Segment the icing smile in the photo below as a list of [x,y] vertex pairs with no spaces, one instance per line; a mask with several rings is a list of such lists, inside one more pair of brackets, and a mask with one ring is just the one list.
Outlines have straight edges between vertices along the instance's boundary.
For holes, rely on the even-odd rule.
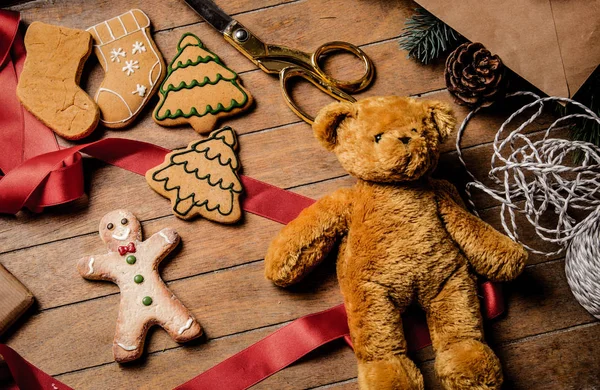
[[114,239],[122,241],[123,240],[127,239],[130,233],[130,228],[126,228],[122,230],[120,230],[118,229],[112,236]]

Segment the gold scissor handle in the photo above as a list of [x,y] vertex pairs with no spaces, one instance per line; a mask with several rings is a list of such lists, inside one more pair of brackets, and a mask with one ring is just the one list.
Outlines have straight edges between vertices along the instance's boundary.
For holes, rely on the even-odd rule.
[[[326,43],[320,46],[311,54],[283,46],[267,44],[254,35],[238,21],[233,20],[227,27],[223,33],[225,39],[261,69],[267,73],[280,75],[280,83],[284,99],[293,112],[306,122],[312,124],[315,120],[295,104],[288,92],[288,82],[291,78],[300,77],[314,85],[322,91],[337,100],[353,102],[357,100],[348,94],[358,92],[369,86],[374,76],[374,66],[372,61],[363,50],[356,46],[346,42],[336,41]],[[355,80],[346,81],[337,79],[327,74],[321,67],[319,63],[323,56],[335,51],[342,51],[347,52],[357,57],[363,62],[364,68],[363,76]]]
[[[318,47],[311,55],[311,64],[313,69],[319,76],[327,81],[337,88],[349,93],[356,93],[368,87],[372,81],[374,74],[374,66],[372,61],[362,49],[350,43],[341,41],[332,41],[324,44]],[[363,76],[355,80],[346,81],[337,79],[331,76],[324,71],[319,64],[321,57],[331,52],[337,52],[342,51],[350,53],[357,57],[363,62],[364,68],[364,72]]]
[[357,100],[342,90],[336,87],[329,79],[325,79],[322,75],[313,72],[304,68],[296,66],[291,66],[283,69],[280,73],[280,85],[283,97],[286,103],[294,113],[307,123],[311,125],[314,123],[314,118],[301,109],[290,96],[288,90],[288,81],[295,77],[300,77],[311,83],[328,95],[340,101],[354,102]]

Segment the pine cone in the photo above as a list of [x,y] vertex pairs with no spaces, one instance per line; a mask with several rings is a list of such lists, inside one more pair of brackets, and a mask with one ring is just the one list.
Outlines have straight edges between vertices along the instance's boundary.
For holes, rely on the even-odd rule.
[[480,43],[464,43],[449,55],[446,62],[445,79],[448,90],[458,104],[474,108],[479,106],[486,107],[505,95],[505,86],[504,67],[500,58],[496,55],[492,56],[490,52]]

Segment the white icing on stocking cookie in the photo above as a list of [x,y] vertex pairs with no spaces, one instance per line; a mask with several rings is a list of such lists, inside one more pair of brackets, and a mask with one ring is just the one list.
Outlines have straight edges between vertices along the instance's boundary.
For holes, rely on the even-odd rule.
[[141,356],[147,331],[154,323],[164,328],[176,342],[186,342],[202,335],[202,329],[194,317],[173,294],[161,279],[158,270],[159,262],[179,244],[180,237],[174,230],[166,228],[142,242],[141,225],[134,215],[125,210],[116,210],[103,217],[99,229],[101,238],[107,246],[108,253],[80,259],[77,264],[80,275],[87,279],[112,281],[117,284],[121,291],[121,301],[113,346],[113,353],[116,361],[123,362],[134,360]]
[[166,69],[162,57],[150,35],[150,21],[146,14],[140,10],[134,9],[114,18],[98,24],[88,29],[94,39],[94,51],[106,74],[95,96],[96,101],[101,111],[101,121],[105,126],[113,128],[123,128],[132,122],[158,88],[165,74]]
[[146,49],[143,42],[136,41],[133,45],[132,50],[132,54],[146,52]]
[[143,85],[137,84],[136,86],[136,90],[131,92],[134,94],[138,94],[140,97],[144,97],[144,96],[146,92],[146,87]]
[[120,58],[118,57],[126,57],[126,53],[121,49],[123,48],[119,48],[111,50],[110,55],[111,53],[111,62],[116,62],[120,63]]

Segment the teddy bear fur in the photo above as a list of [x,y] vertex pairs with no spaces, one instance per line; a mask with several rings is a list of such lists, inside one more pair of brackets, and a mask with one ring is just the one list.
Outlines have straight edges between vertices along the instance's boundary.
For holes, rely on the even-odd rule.
[[423,377],[417,367],[406,355],[407,347],[400,314],[412,303],[418,303],[425,311],[436,356],[435,370],[444,389],[499,389],[503,381],[500,361],[484,342],[475,273],[496,282],[514,279],[524,269],[527,253],[523,248],[466,210],[456,189],[447,181],[430,179],[429,175],[436,167],[440,151],[439,146],[453,130],[456,120],[445,103],[393,96],[366,98],[355,103],[335,102],[320,110],[313,126],[314,133],[324,147],[335,153],[342,166],[359,180],[354,187],[339,189],[306,209],[280,232],[270,245],[265,260],[265,276],[279,286],[289,286],[301,280],[337,246],[337,273],[346,308],[351,336],[358,363],[358,381],[361,389],[424,389]]

